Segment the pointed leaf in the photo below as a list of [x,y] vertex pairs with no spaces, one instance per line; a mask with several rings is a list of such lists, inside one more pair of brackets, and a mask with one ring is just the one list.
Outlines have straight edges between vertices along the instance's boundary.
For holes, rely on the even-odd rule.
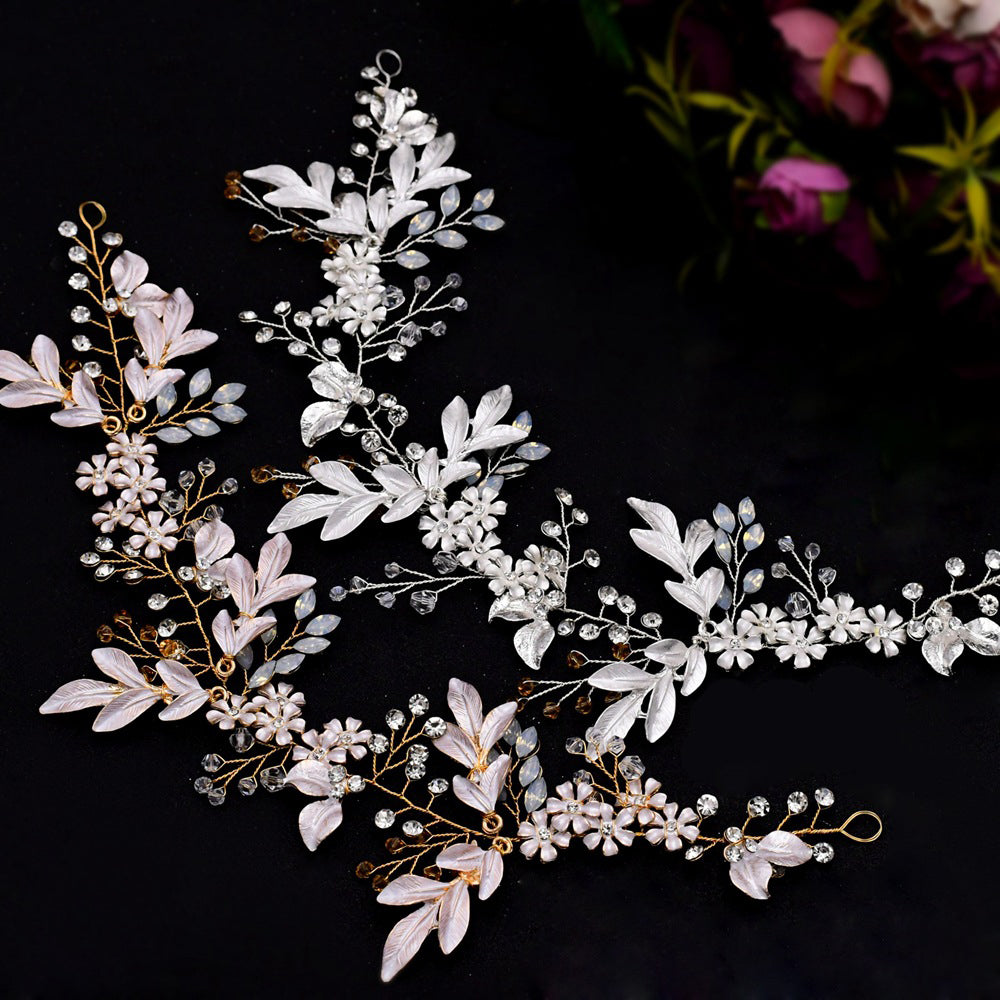
[[310,803],[301,810],[298,821],[299,830],[304,843],[310,851],[315,851],[320,843],[336,829],[342,823],[342,808],[340,802],[334,798]]
[[555,635],[555,631],[552,625],[543,618],[529,623],[520,628],[514,635],[514,642],[515,650],[525,664],[534,670],[539,669],[542,657],[550,645]]

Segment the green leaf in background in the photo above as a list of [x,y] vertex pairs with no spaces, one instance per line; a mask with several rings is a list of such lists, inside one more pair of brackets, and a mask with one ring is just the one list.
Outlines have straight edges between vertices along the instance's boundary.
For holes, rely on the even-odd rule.
[[581,14],[597,54],[615,68],[630,72],[635,64],[624,32],[616,17],[620,5],[612,0],[580,0]]

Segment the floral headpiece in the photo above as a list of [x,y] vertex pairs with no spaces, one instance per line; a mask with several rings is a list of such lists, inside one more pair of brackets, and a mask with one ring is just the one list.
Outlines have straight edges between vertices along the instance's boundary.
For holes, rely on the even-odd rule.
[[[549,450],[531,439],[527,413],[505,423],[512,401],[507,386],[485,394],[473,411],[458,397],[443,411],[441,448],[394,440],[408,413],[399,402],[366,386],[362,366],[381,357],[398,360],[439,322],[425,315],[457,280],[450,277],[436,292],[418,275],[411,300],[381,279],[387,260],[410,268],[430,242],[449,249],[464,241],[456,226],[488,218],[493,193],[481,190],[465,214],[456,214],[465,173],[445,165],[454,143],[406,90],[394,90],[386,53],[362,75],[375,85],[357,96],[368,111],[354,122],[374,137],[353,149],[370,166],[357,191],[333,195],[333,176],[350,188],[354,174],[313,163],[307,184],[286,167],[268,167],[242,175],[276,185],[261,198],[231,175],[226,191],[266,209],[293,238],[321,242],[335,297],[306,312],[281,302],[269,324],[245,312],[260,341],[280,339],[315,362],[309,381],[322,399],[303,413],[302,438],[309,447],[333,430],[358,441],[366,458],[308,462],[308,475],[259,467],[252,478],[280,480],[288,499],[255,563],[240,554],[217,500],[236,491],[235,479],[210,486],[215,464],[205,459],[170,488],[157,469],[159,446],[210,434],[244,416],[236,382],[215,388],[207,368],[190,376],[168,364],[213,342],[216,335],[190,329],[191,300],[146,283],[146,261],[119,248],[121,236],[101,231],[105,212],[91,202],[81,207],[82,225],[62,223],[76,270],[69,283],[93,300],[70,315],[101,341],[79,334],[73,350],[102,360],[61,362],[52,340],[36,338],[30,363],[0,351],[0,405],[57,404],[56,423],[100,426],[108,439],[103,453],[78,466],[77,486],[98,496],[97,539],[81,560],[98,578],[148,584],[147,611],[119,613],[99,630],[93,662],[105,678],[64,683],[41,707],[43,714],[98,708],[95,731],[120,729],[154,706],[166,722],[202,713],[226,743],[205,752],[195,790],[216,806],[230,796],[292,788],[309,799],[298,819],[301,840],[313,851],[357,808],[351,797],[366,794],[375,827],[386,832],[387,860],[356,865],[385,905],[414,906],[392,929],[382,953],[382,979],[392,979],[434,931],[445,954],[457,947],[468,927],[471,892],[488,899],[516,857],[551,862],[575,840],[607,857],[640,840],[687,859],[720,856],[734,885],[754,898],[765,898],[774,871],[834,857],[834,835],[868,843],[883,830],[877,814],[861,809],[838,824],[820,819],[835,800],[829,788],[791,792],[771,823],[771,802],[758,794],[728,824],[715,826],[719,803],[709,792],[682,809],[623,741],[640,718],[649,741],[660,738],[673,720],[677,688],[685,696],[702,684],[712,655],[723,669],[746,668],[762,649],[803,668],[837,646],[860,643],[891,656],[907,638],[920,639],[929,663],[944,674],[964,648],[995,656],[1000,650],[993,588],[1000,582],[1000,553],[989,551],[984,581],[961,589],[957,583],[919,612],[920,587],[908,584],[909,620],[881,605],[866,609],[830,589],[836,573],[816,566],[819,547],[778,540],[785,557],[771,572],[795,585],[782,610],[749,600],[763,588],[765,574],[753,560],[765,537],[748,498],[680,531],[673,513],[659,504],[631,501],[649,527],[632,531],[635,544],[671,568],[667,594],[696,616],[688,638],[664,638],[660,612],[638,614],[636,600],[608,584],[598,588],[595,612],[574,610],[567,599],[570,573],[578,566],[599,567],[597,551],[571,552],[570,536],[589,521],[566,490],[556,490],[559,512],[521,557],[505,554],[496,530],[507,509],[501,488]],[[419,613],[431,612],[441,592],[466,581],[484,582],[494,595],[490,615],[518,623],[514,648],[536,670],[557,636],[610,642],[610,657],[567,654],[570,679],[521,680],[519,695],[486,712],[474,687],[453,677],[446,698],[451,722],[417,692],[371,727],[351,716],[307,724],[304,695],[287,679],[328,646],[339,616],[319,610],[314,578],[287,572],[292,548],[283,531],[322,517],[326,539],[344,535],[377,511],[387,521],[417,516],[433,573],[386,566],[387,583],[333,586],[332,600],[371,590],[385,607],[404,594]],[[538,727],[516,717],[536,698],[547,698],[542,715],[552,718],[569,698],[587,715],[597,691],[607,692],[606,707],[588,732],[565,743],[580,767],[550,790],[542,768]],[[333,325],[353,344],[349,364],[333,336],[316,343],[315,329]],[[447,226],[416,196],[437,185]],[[964,621],[952,609],[958,598],[977,600],[983,616]],[[393,226],[409,218],[408,235],[387,252]],[[698,568],[711,548],[722,566]],[[953,558],[946,570],[957,581],[965,567]]]

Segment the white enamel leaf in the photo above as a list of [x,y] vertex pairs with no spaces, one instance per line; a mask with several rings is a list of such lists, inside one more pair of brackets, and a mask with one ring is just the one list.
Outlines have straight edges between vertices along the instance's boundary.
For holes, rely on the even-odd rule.
[[748,853],[738,862],[731,864],[729,873],[732,883],[747,895],[757,899],[766,899],[770,897],[766,887],[773,871],[771,863],[755,854]]
[[483,709],[481,697],[475,687],[457,678],[452,678],[449,683],[447,702],[459,726],[470,735],[477,734],[483,724]]
[[649,659],[671,667],[679,667],[687,661],[687,647],[677,639],[665,639],[654,643],[644,649],[641,653]]
[[439,867],[451,870],[462,871],[473,871],[478,869],[482,863],[484,856],[484,850],[474,843],[460,843],[450,845],[438,854],[434,863]]
[[114,680],[132,688],[140,688],[145,687],[145,680],[139,672],[131,656],[114,647],[102,647],[91,651],[92,659],[101,671]]
[[327,799],[310,803],[301,810],[298,821],[299,830],[304,843],[310,851],[315,851],[321,842],[335,830],[342,822],[342,808],[340,802],[334,799]]
[[672,671],[665,671],[659,678],[651,691],[645,723],[645,731],[648,741],[654,742],[661,738],[669,728],[674,718],[676,706],[676,692],[674,687]]
[[555,635],[555,631],[552,625],[546,620],[536,620],[522,626],[515,634],[513,640],[516,651],[524,663],[535,671],[540,668],[542,657],[550,645]]
[[793,833],[783,830],[775,830],[765,836],[758,844],[757,856],[783,867],[796,867],[812,859],[813,855],[812,848]]
[[685,696],[689,695],[699,688],[707,674],[707,663],[704,650],[699,646],[693,646],[688,650],[686,660],[687,664],[681,686],[680,693]]
[[460,880],[450,887],[442,899],[440,904],[438,933],[440,946],[444,954],[450,954],[458,945],[464,937],[469,926],[470,906],[468,883]]
[[445,733],[433,741],[436,749],[469,768],[475,767],[477,763],[477,752],[470,739],[460,727],[449,723]]
[[945,676],[950,676],[952,672],[952,666],[964,650],[964,644],[962,639],[954,630],[946,629],[942,632],[924,639],[921,649],[923,656],[935,671]]
[[517,702],[511,701],[496,707],[489,712],[483,721],[479,734],[479,742],[482,752],[488,752],[497,743],[510,726],[516,714],[517,708]]
[[650,526],[652,530],[642,529],[631,529],[630,534],[635,544],[643,551],[668,565],[686,580],[691,576],[688,567],[688,561],[680,536],[676,519],[671,510],[662,504],[630,498],[628,502]]
[[633,665],[623,662],[606,665],[598,670],[588,678],[588,683],[594,687],[613,692],[645,691],[652,687],[656,681],[655,677]]
[[208,692],[200,689],[188,691],[175,699],[158,713],[158,718],[163,721],[174,721],[189,717],[201,708],[208,700]]
[[429,902],[397,923],[388,936],[383,949],[380,977],[383,982],[389,982],[416,954],[423,942],[433,929],[437,918],[438,906],[436,902]]
[[646,690],[642,690],[629,693],[616,702],[606,708],[594,725],[595,737],[605,739],[615,736],[625,738],[638,716]]
[[106,705],[97,716],[92,727],[95,732],[108,732],[122,728],[140,715],[161,698],[158,693],[145,688],[134,688],[123,692]]
[[498,850],[491,848],[483,855],[481,871],[481,878],[478,895],[481,900],[489,898],[500,884],[503,874],[503,857]]
[[377,901],[382,905],[410,905],[438,900],[446,892],[447,884],[421,876],[410,874],[405,874],[394,879],[378,894]]
[[288,772],[284,782],[306,795],[327,797],[330,793],[329,767],[317,760],[307,758],[293,766]]
[[105,705],[120,692],[120,687],[108,682],[89,679],[80,679],[63,684],[39,707],[40,714],[52,714],[70,712],[92,707]]

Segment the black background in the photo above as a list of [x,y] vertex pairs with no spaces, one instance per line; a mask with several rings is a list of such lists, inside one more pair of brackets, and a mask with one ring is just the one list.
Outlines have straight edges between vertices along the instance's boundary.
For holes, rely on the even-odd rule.
[[[758,278],[681,299],[673,286],[674,265],[695,222],[672,187],[663,152],[589,57],[572,5],[346,2],[327,3],[27,6],[4,25],[2,346],[24,353],[42,331],[69,348],[69,265],[55,224],[95,197],[165,287],[182,284],[196,300],[196,323],[222,335],[205,357],[219,377],[247,382],[248,421],[207,444],[164,450],[161,465],[171,477],[207,452],[245,485],[225,506],[243,551],[255,550],[280,499],[274,489],[249,484],[250,465],[299,461],[297,416],[308,397],[304,364],[253,341],[234,315],[288,297],[300,309],[327,293],[314,250],[245,239],[253,214],[221,199],[223,172],[268,163],[345,162],[359,69],[384,45],[404,55],[404,78],[459,139],[455,162],[498,191],[495,209],[509,225],[436,266],[461,270],[470,311],[378,379],[410,407],[413,438],[430,441],[447,400],[509,382],[553,455],[510,489],[504,536],[515,547],[535,541],[561,484],[592,514],[585,537],[604,554],[602,569],[576,586],[614,582],[648,608],[663,608],[662,573],[628,542],[630,494],[670,503],[684,522],[750,493],[772,540],[785,532],[817,542],[859,601],[894,603],[908,578],[943,586],[945,557],[960,553],[977,573],[986,547],[995,546],[998,487],[995,339],[928,310],[916,289],[879,312],[851,313]],[[834,863],[789,872],[763,904],[737,894],[717,861],[692,864],[638,847],[610,861],[577,849],[550,866],[510,863],[501,892],[474,910],[467,940],[447,959],[431,943],[390,988],[377,983],[380,944],[398,913],[378,906],[352,867],[380,849],[365,801],[314,856],[297,840],[295,795],[259,796],[212,809],[190,789],[201,755],[221,745],[201,722],[162,726],[150,717],[113,736],[93,735],[84,716],[39,717],[36,706],[60,683],[87,672],[95,628],[121,606],[143,611],[144,594],[95,584],[76,558],[91,545],[91,500],[73,489],[71,469],[101,446],[94,430],[57,431],[39,411],[5,411],[0,426],[6,596],[1,630],[7,921],[0,991],[16,996],[332,995],[715,996],[984,996],[997,991],[997,664],[968,654],[949,680],[932,673],[913,645],[892,661],[853,648],[801,673],[766,659],[736,678],[715,670],[658,746],[633,745],[682,805],[711,789],[737,815],[748,797],[828,784],[838,793],[838,814],[869,806],[885,816],[886,835],[868,847],[837,839]],[[454,593],[428,618],[349,601],[330,656],[298,675],[314,712],[375,719],[419,689],[441,706],[450,675],[476,682],[490,703],[508,695],[520,674],[507,623],[485,624],[485,595]],[[387,558],[423,565],[414,526],[372,527],[343,542],[319,545],[314,526],[294,533],[294,565],[329,586],[357,572],[375,579]],[[549,775],[574,765],[557,750],[585,722],[567,717],[543,727]]]

